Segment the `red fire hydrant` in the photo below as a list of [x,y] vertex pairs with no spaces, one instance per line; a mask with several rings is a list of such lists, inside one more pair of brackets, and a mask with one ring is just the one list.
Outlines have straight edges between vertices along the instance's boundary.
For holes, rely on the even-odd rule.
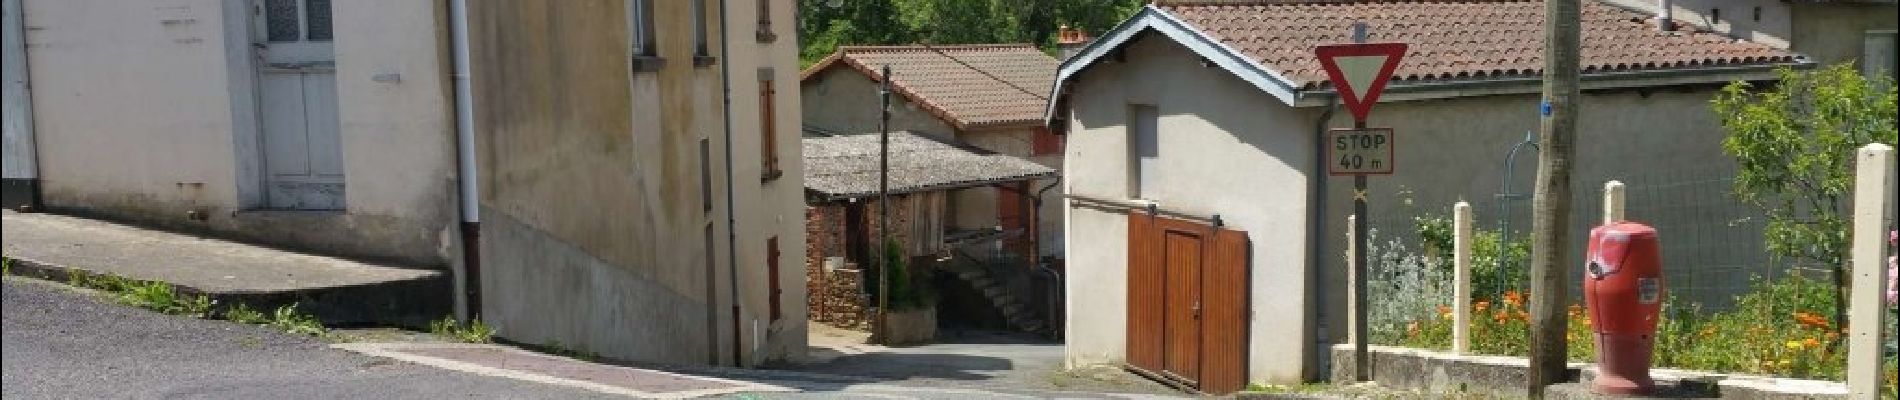
[[1593,387],[1597,393],[1613,395],[1641,395],[1650,393],[1654,385],[1649,373],[1664,286],[1660,262],[1660,248],[1656,229],[1643,224],[1631,222],[1617,222],[1592,229],[1589,240],[1583,289],[1589,317],[1594,323],[1593,327],[1598,361],[1598,373]]

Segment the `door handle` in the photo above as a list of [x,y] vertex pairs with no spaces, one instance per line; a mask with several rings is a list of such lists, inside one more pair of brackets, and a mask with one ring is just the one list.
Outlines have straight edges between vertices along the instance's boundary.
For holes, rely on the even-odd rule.
[[1192,314],[1193,318],[1197,319],[1201,319],[1201,312],[1202,310],[1201,303],[1197,301],[1191,306]]

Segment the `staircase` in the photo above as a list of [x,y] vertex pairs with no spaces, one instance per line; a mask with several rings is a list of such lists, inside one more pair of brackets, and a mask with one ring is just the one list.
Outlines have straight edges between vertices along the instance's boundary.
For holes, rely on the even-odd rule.
[[1003,315],[1008,326],[1026,332],[1042,334],[1050,333],[1049,324],[1031,308],[1031,304],[1024,297],[1030,295],[1033,284],[1030,269],[1020,261],[1010,262],[1008,257],[986,257],[973,255],[963,249],[956,249],[953,260],[941,264],[944,271],[952,273],[978,291]]

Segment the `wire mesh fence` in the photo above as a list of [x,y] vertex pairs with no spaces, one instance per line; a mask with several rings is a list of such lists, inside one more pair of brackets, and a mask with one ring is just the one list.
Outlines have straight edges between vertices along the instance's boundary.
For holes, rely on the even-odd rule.
[[[1770,256],[1763,241],[1764,212],[1732,196],[1733,178],[1729,170],[1711,168],[1691,171],[1650,171],[1575,177],[1568,248],[1570,262],[1566,262],[1570,298],[1580,299],[1588,230],[1601,223],[1604,205],[1602,198],[1603,183],[1613,180],[1624,182],[1627,191],[1626,218],[1657,228],[1662,242],[1663,267],[1668,290],[1680,301],[1699,304],[1709,312],[1729,309],[1737,296],[1748,292],[1754,279],[1773,280],[1797,273],[1812,279],[1830,279],[1833,270]],[[1483,238],[1475,246],[1476,262],[1495,265],[1474,265],[1474,298],[1498,298],[1508,291],[1523,291],[1529,287],[1527,263],[1532,213],[1531,196],[1467,195],[1476,216],[1473,227]],[[1429,204],[1414,202],[1409,212],[1374,216],[1368,224],[1388,246],[1395,241],[1406,250],[1424,255],[1449,257],[1449,223],[1451,203]],[[1399,193],[1391,201],[1407,201],[1407,194]]]

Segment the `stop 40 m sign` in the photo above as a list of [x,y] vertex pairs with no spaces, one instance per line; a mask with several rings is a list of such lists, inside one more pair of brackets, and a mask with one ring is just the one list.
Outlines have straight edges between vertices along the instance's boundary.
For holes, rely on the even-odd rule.
[[1388,175],[1394,172],[1394,137],[1392,128],[1335,128],[1328,131],[1326,138],[1326,143],[1329,171],[1330,175]]

